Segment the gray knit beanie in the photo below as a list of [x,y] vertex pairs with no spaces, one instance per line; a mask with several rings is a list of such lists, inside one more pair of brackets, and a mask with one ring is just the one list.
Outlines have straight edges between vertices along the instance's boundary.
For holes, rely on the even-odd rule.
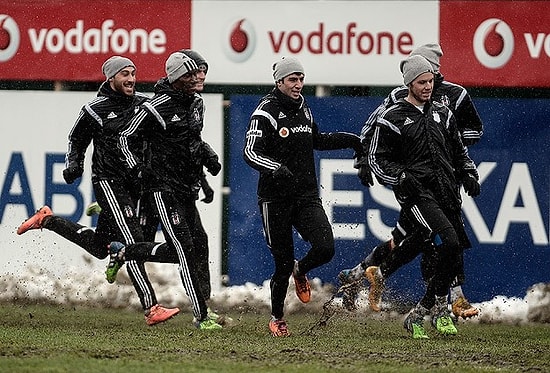
[[285,77],[294,73],[300,73],[305,75],[304,69],[302,65],[296,58],[290,57],[282,57],[282,59],[274,63],[272,67],[274,80],[277,82]]
[[433,44],[426,44],[419,47],[413,50],[410,54],[410,56],[415,55],[420,55],[427,59],[432,65],[434,71],[439,71],[440,65],[440,61],[439,63],[440,58],[443,54],[440,44],[431,43]]
[[103,63],[102,67],[102,71],[105,76],[107,80],[113,77],[122,70],[127,67],[132,67],[135,69],[134,63],[129,59],[125,57],[117,56],[112,56]]
[[[431,64],[434,72],[439,71],[440,65],[439,59],[443,54],[441,47],[437,44],[425,44],[413,50],[409,55],[409,57],[415,55],[420,55],[427,59]],[[403,60],[400,65],[400,71],[403,72],[403,64],[406,60]]]
[[165,70],[170,84],[177,80],[182,76],[189,72],[198,70],[197,64],[189,57],[185,54],[181,52],[175,52],[170,55],[166,61],[165,66]]
[[184,49],[179,51],[183,53],[195,61],[195,62],[199,68],[203,65],[204,65],[204,71],[206,75],[209,67],[207,62],[203,56],[196,51],[194,50],[188,49]]
[[413,55],[402,61],[401,65],[403,74],[404,84],[408,85],[416,79],[416,78],[424,73],[429,72],[433,73],[433,68],[429,61],[423,57],[419,55]]

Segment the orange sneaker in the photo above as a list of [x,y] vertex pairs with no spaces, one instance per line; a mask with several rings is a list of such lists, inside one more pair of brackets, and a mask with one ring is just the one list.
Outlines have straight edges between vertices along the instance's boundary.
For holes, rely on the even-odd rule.
[[157,304],[151,307],[147,315],[145,315],[145,320],[147,325],[151,326],[165,321],[171,318],[176,315],[180,312],[180,308],[167,308],[163,307]]
[[452,311],[456,318],[463,317],[461,318],[465,319],[479,315],[479,309],[471,305],[464,297],[460,296],[452,303]]
[[289,333],[288,328],[285,320],[272,318],[269,323],[269,328],[272,336],[277,337],[285,337],[290,336],[290,331]]
[[383,277],[379,274],[379,267],[375,266],[371,266],[366,269],[365,274],[370,286],[368,297],[371,310],[375,312],[381,312],[381,301],[382,295],[384,288],[384,281]]
[[308,280],[305,275],[298,275],[298,263],[299,262],[295,261],[294,269],[292,274],[294,281],[296,294],[300,301],[304,303],[308,303],[311,298],[311,288]]
[[35,229],[42,229],[43,220],[47,217],[54,215],[52,211],[48,206],[43,206],[32,216],[26,220],[21,224],[17,230],[17,234],[20,235],[30,230]]

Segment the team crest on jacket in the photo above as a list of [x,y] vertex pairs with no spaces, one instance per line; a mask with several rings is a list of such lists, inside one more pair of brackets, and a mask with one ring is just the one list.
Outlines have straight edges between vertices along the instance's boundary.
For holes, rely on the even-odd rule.
[[123,211],[126,218],[132,218],[134,215],[134,211],[132,207],[127,205],[123,207]]
[[446,95],[442,95],[440,99],[440,103],[447,107],[450,107],[450,100],[448,96]]
[[283,138],[284,138],[288,137],[289,133],[289,132],[288,128],[284,127],[283,127],[279,129],[279,135]]
[[433,112],[433,118],[435,122],[440,123],[441,119],[440,118],[439,113],[435,112]]
[[198,122],[201,119],[199,110],[196,107],[193,111],[193,114],[194,120]]
[[173,225],[179,225],[181,221],[180,217],[177,211],[173,212],[172,211],[171,218]]

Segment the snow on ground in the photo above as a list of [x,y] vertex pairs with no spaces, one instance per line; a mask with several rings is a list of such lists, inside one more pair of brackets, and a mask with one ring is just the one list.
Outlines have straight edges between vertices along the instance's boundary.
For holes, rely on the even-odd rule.
[[[140,309],[140,303],[130,282],[125,270],[120,271],[116,284],[107,284],[103,273],[74,268],[60,276],[35,266],[29,268],[22,274],[5,274],[0,276],[0,302],[25,302],[34,303],[41,302],[65,305],[76,305],[121,308]],[[532,322],[550,322],[550,284],[539,283],[534,285],[528,289],[524,298],[508,298],[500,295],[492,299],[475,305],[480,309],[480,315],[466,322],[522,324]],[[231,314],[246,312],[256,312],[269,314],[270,305],[269,290],[269,280],[260,285],[249,283],[237,286],[223,287],[213,295],[209,303],[211,308]],[[160,304],[176,306],[190,311],[190,306],[175,266],[148,263],[148,270]],[[312,293],[312,301],[305,306],[292,294],[294,290],[291,280],[285,308],[287,314],[305,310],[322,314],[325,303],[331,299],[335,290],[332,285],[322,285],[320,278],[311,279]],[[367,300],[368,290],[364,289],[359,295],[357,312],[376,317],[402,317],[397,308],[390,304],[383,304],[388,311],[377,315],[370,311]],[[344,314],[348,312],[343,309],[339,293],[333,300],[330,309]]]

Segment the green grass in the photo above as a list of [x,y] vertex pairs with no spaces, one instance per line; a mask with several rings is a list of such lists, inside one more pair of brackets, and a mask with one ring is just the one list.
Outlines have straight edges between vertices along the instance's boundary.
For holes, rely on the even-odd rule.
[[286,338],[274,338],[268,335],[267,328],[268,314],[230,313],[236,322],[234,326],[220,331],[200,331],[193,328],[190,313],[184,313],[161,325],[147,327],[140,312],[124,310],[36,305],[0,305],[2,324],[0,328],[0,372],[209,372],[417,372],[515,372],[519,371],[542,372],[550,371],[550,324],[516,325],[463,323],[459,324],[459,335],[451,338],[438,337],[432,328],[428,328],[431,339],[419,341],[410,339],[402,327],[400,319],[382,321],[372,317],[352,316],[342,313],[333,316],[324,327],[316,326],[320,314],[292,314],[286,316],[293,336]]

